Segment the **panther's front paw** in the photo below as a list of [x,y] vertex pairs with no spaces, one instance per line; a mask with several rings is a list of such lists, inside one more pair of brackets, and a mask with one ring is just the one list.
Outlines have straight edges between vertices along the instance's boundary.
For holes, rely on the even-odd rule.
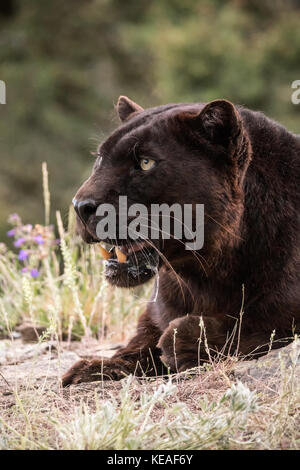
[[92,360],[81,360],[75,363],[62,377],[62,383],[63,387],[73,384],[78,384],[84,382],[90,382],[104,380],[120,380],[130,373],[125,362],[119,359],[118,360],[100,359],[94,359]]
[[199,350],[199,338],[201,334],[199,325],[200,317],[194,316],[186,316],[171,321],[168,327],[164,332],[159,341],[158,346],[162,351],[161,361],[169,367],[172,372],[181,372],[188,369],[196,367],[200,365]]

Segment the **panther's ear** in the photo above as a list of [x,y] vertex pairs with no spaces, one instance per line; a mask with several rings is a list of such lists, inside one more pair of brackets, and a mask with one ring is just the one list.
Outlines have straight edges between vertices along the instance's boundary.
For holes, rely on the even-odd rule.
[[232,103],[226,100],[216,100],[207,104],[201,111],[193,113],[191,112],[181,112],[178,116],[182,123],[184,122],[193,133],[195,135],[203,138],[214,144],[220,145],[226,149],[230,146],[232,147],[238,145],[242,132],[242,123],[240,115]]
[[119,117],[122,122],[129,119],[134,113],[138,113],[143,111],[143,108],[125,96],[120,96],[117,103],[116,107]]

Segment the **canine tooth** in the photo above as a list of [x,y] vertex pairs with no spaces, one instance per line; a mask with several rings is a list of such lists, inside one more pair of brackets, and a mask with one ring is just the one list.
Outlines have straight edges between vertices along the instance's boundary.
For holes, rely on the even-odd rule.
[[118,262],[123,263],[125,263],[127,259],[127,257],[116,245],[115,249],[116,255],[117,256]]
[[99,245],[99,249],[100,253],[104,259],[108,260],[109,259],[112,257],[112,254],[107,251],[103,246]]

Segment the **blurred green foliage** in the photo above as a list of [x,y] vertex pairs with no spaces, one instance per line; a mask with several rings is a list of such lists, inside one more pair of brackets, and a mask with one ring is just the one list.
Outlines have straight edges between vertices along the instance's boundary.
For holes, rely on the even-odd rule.
[[49,168],[53,210],[59,208],[65,213],[76,189],[89,173],[93,160],[89,155],[104,136],[119,123],[112,108],[119,95],[126,94],[145,107],[169,102],[192,101],[206,101],[223,97],[252,108],[259,109],[299,133],[300,106],[291,105],[291,83],[300,78],[300,0],[156,0],[80,0],[43,2],[39,0],[5,0],[0,7],[0,79],[7,83],[7,104],[0,107],[0,239],[5,235],[7,215],[12,212],[20,212],[25,222],[35,223],[43,220],[41,161],[47,161]]

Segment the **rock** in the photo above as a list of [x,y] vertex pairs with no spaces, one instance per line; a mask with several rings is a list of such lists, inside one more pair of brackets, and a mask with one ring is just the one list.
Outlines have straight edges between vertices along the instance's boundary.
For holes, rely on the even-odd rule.
[[7,341],[0,341],[0,366],[18,364],[43,355],[47,354],[51,351],[52,353],[56,351],[57,347],[55,342],[47,342],[32,344],[24,344],[19,340],[13,342]]
[[38,341],[40,336],[45,332],[47,328],[44,326],[39,325],[31,323],[32,322],[25,322],[15,329],[21,334],[22,341],[25,343],[29,343],[36,342]]
[[293,376],[296,382],[300,382],[300,339],[295,339],[294,341],[285,347],[274,350],[256,360],[238,362],[234,367],[231,373],[233,377],[250,386],[254,386],[258,390],[267,387],[271,390],[278,391],[278,384],[282,384],[282,378],[284,374],[291,376],[290,372],[292,368],[294,368],[294,372]]
[[1,324],[0,327],[0,340],[7,339],[12,339],[10,338],[17,339],[21,337],[21,334],[18,332],[16,331],[8,332]]

